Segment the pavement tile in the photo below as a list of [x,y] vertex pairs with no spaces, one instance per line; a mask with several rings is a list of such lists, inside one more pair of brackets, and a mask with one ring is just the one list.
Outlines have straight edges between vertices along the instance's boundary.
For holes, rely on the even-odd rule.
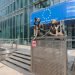
[[25,75],[21,73],[20,73],[17,71],[1,63],[0,64],[0,75]]

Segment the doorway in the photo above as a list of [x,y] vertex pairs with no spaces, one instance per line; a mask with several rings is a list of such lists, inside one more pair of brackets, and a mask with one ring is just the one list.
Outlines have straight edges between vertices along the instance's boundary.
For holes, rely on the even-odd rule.
[[67,44],[68,48],[73,49],[71,48],[75,48],[75,19],[71,19],[73,20],[68,20],[64,21],[66,30],[67,36],[67,41],[68,39],[67,43],[68,42]]

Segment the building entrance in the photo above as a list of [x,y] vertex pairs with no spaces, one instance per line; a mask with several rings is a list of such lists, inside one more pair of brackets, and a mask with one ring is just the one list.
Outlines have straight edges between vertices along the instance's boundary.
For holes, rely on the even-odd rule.
[[67,44],[68,48],[71,48],[69,49],[74,48],[75,48],[75,19],[71,20],[67,20],[63,23],[65,23],[66,33],[67,31],[67,36],[68,42],[67,40],[68,43]]

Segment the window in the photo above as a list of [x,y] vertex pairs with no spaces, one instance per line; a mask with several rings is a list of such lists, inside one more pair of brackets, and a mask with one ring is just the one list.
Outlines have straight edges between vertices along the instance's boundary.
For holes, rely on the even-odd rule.
[[12,11],[14,11],[14,1],[12,4]]
[[8,20],[8,31],[9,29],[8,34],[9,39],[10,37],[10,17]]
[[53,0],[54,4],[59,3],[61,1],[59,0]]
[[7,33],[6,28],[6,19],[4,22],[4,38],[6,38],[6,31]]
[[16,3],[14,1],[13,6],[13,11],[15,11],[16,7]]
[[9,13],[9,5],[8,7],[8,15]]
[[33,0],[29,0],[29,4],[32,4]]
[[13,32],[13,34],[12,35],[14,39],[16,37],[15,33],[16,29],[15,24],[15,15],[13,18],[13,30],[12,28]]
[[27,24],[28,22],[28,13],[27,15],[28,11],[27,13],[27,8],[25,9],[24,18],[24,23]]
[[10,18],[10,25],[9,23],[10,27],[10,38],[12,38],[12,18]]
[[20,8],[23,8],[23,0],[20,0]]
[[9,5],[9,14],[11,11],[11,5]]
[[0,21],[0,39],[2,35],[1,36],[2,32],[2,27],[1,29],[2,26]]
[[50,2],[53,0],[48,0],[46,1],[42,1],[34,2],[35,8],[40,9],[40,8],[44,8],[53,4]]
[[53,0],[50,0],[51,5],[53,5]]
[[3,29],[2,34],[3,39],[4,37],[4,20],[2,23],[2,31]]
[[12,12],[12,3],[10,6],[10,12]]
[[[28,31],[28,14],[27,9],[26,7],[24,14],[24,38],[28,38],[27,37]],[[27,39],[25,39],[25,40],[26,40]]]
[[3,39],[3,20],[1,23],[1,28],[2,32],[1,36]]
[[23,17],[23,14],[20,14],[20,43],[22,44],[23,43],[23,39],[24,29]]
[[18,14],[16,17],[16,38],[19,38],[21,36],[19,35],[20,29],[20,16]]
[[63,2],[67,0],[65,0],[60,0],[60,2]]
[[6,16],[8,13],[8,7],[6,7]]
[[23,23],[23,14],[20,14],[20,25],[21,29],[20,27],[22,33],[23,29],[22,31],[23,27],[22,29]]
[[27,1],[29,0],[23,0],[23,5],[26,6],[27,5]]
[[6,38],[9,38],[9,33],[8,22],[8,18],[6,21]]
[[19,0],[16,0],[16,4],[17,8],[16,6],[17,10],[19,7]]

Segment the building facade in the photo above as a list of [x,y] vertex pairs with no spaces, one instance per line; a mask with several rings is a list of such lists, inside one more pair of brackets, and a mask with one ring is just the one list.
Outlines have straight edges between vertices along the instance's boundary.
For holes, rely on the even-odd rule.
[[31,32],[30,27],[30,17],[31,13],[42,8],[43,8],[54,5],[61,2],[65,1],[67,0],[0,0],[0,38],[5,39],[20,39],[20,43],[23,44],[26,42],[26,43],[30,42],[31,37],[31,33],[29,32]]

